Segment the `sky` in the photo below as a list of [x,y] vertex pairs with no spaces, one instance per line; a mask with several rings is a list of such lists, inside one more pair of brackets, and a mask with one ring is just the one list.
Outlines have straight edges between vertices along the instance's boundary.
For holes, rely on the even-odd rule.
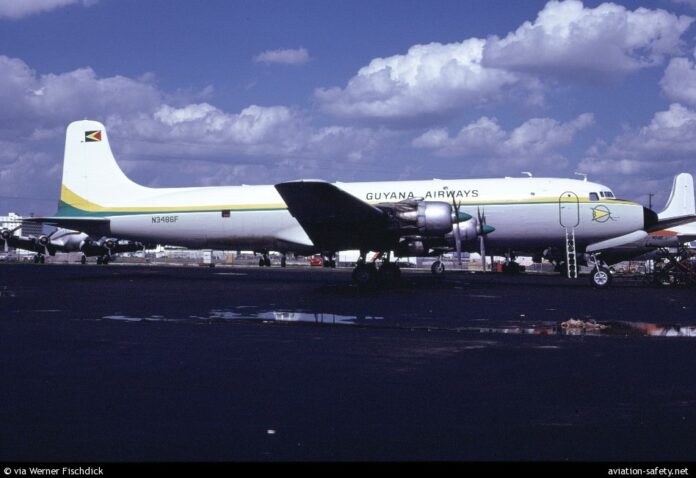
[[50,215],[55,213],[60,190],[65,130],[69,122],[86,118],[104,122],[119,166],[136,182],[153,187],[267,184],[302,178],[318,178],[336,182],[517,176],[528,170],[536,176],[575,177],[576,171],[612,188],[618,196],[647,204],[651,192],[655,209],[662,209],[677,172],[696,172],[696,0],[597,1],[475,0],[206,0],[0,0],[0,213]]

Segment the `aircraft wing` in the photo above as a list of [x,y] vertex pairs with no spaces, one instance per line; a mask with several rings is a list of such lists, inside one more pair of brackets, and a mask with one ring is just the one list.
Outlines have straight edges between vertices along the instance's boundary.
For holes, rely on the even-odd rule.
[[12,248],[25,250],[35,252],[44,252],[44,246],[38,246],[35,238],[31,237],[25,237],[12,235],[6,239],[7,246]]
[[296,218],[314,244],[319,248],[329,251],[351,249],[374,248],[387,233],[387,218],[383,211],[327,182],[315,180],[303,180],[276,184],[275,187],[285,202],[291,215]]
[[84,232],[92,236],[102,236],[110,234],[110,221],[108,218],[94,217],[69,217],[37,217],[25,218],[22,222],[35,223],[41,223],[66,229]]

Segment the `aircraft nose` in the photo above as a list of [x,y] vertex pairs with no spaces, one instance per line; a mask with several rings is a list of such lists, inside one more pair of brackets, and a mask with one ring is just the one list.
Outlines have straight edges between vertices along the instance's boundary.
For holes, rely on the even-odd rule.
[[657,213],[649,208],[643,207],[644,223],[643,230],[649,230],[658,223],[659,219]]

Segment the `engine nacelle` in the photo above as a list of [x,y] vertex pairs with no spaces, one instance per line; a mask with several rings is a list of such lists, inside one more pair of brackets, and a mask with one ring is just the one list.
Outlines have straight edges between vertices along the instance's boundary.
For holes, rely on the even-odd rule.
[[[461,241],[466,242],[471,241],[477,238],[479,234],[479,228],[476,219],[472,218],[472,219],[465,221],[453,226],[453,229],[459,228]],[[452,235],[453,240],[455,231],[453,230]]]
[[38,245],[45,247],[49,245],[50,241],[49,237],[46,235],[42,235],[38,237],[36,241]]
[[402,228],[404,232],[413,233],[417,233],[424,236],[437,236],[446,234],[452,231],[452,206],[445,202],[438,202],[418,201],[414,203],[403,204],[403,206],[396,208],[395,214],[401,223]]
[[91,239],[86,239],[81,242],[79,246],[79,250],[84,253],[88,249],[92,247],[94,243]]
[[4,241],[8,240],[12,235],[12,231],[6,228],[3,228],[0,232],[0,239],[2,239]]
[[423,241],[419,240],[404,240],[399,243],[395,251],[396,256],[401,257],[405,257],[422,256],[427,254],[428,250],[424,245]]

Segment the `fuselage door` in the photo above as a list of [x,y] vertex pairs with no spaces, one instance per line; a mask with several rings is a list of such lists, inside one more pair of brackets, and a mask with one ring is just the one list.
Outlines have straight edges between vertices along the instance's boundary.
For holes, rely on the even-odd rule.
[[580,212],[579,199],[578,195],[570,191],[565,191],[559,198],[559,220],[562,227],[567,228],[574,228],[578,226],[580,221]]

